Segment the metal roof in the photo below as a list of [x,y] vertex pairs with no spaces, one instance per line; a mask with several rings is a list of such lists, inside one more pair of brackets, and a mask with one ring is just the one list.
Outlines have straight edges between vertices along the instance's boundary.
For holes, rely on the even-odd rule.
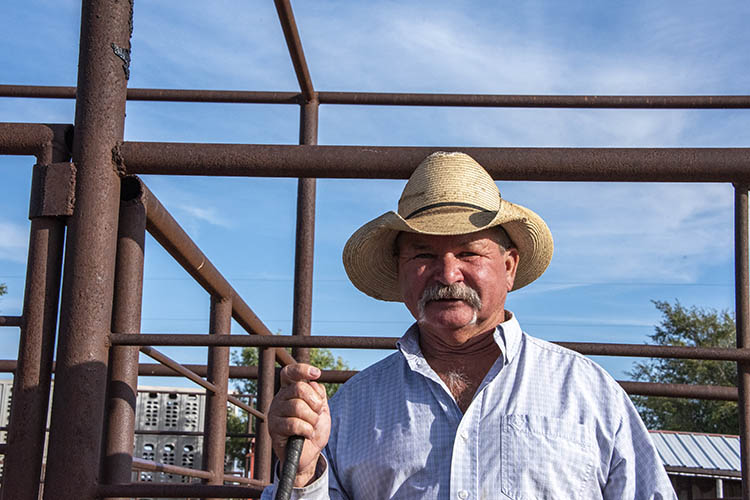
[[740,472],[740,443],[739,436],[714,434],[667,431],[648,431],[666,468],[674,467],[692,469],[701,469],[714,472],[721,471]]

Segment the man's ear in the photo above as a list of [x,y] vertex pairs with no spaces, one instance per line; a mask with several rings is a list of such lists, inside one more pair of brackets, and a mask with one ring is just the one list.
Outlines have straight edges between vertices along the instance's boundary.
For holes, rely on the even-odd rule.
[[520,258],[519,254],[516,248],[511,248],[505,251],[505,257],[506,280],[508,291],[512,290]]

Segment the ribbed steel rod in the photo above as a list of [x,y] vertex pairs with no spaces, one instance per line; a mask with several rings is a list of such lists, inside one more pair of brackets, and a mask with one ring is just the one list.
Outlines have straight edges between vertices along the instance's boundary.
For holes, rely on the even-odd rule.
[[[299,337],[286,335],[264,336],[247,336],[233,335],[222,338],[212,338],[206,335],[192,334],[143,334],[132,338],[127,335],[112,333],[109,339],[113,345],[201,346],[222,345],[240,347],[313,347],[375,349],[394,349],[398,338],[390,337],[321,336]],[[587,355],[674,358],[683,359],[696,359],[726,361],[750,361],[750,348],[738,349],[632,344],[563,342],[554,343]]]
[[[481,107],[516,108],[673,109],[750,109],[750,95],[575,95],[481,94],[409,93],[318,91],[313,93],[322,104],[377,106]],[[179,89],[131,88],[127,92],[127,100],[139,101],[293,104],[299,104],[305,100],[299,92]],[[75,98],[76,88],[67,86],[6,85],[0,85],[0,97],[71,99]]]
[[422,160],[433,151],[463,151],[475,158],[496,180],[638,182],[750,182],[748,163],[750,148],[506,148],[440,147],[394,147],[214,144],[142,142],[124,142],[119,149],[123,169],[129,173],[184,175],[274,177],[361,178],[407,179]]

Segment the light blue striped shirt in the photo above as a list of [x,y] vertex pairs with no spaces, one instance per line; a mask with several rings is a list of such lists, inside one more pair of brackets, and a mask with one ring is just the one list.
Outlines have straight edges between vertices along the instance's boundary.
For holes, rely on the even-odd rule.
[[[331,401],[332,433],[325,453],[329,472],[305,488],[295,489],[294,499],[499,499],[672,499],[677,498],[648,434],[626,393],[603,369],[584,356],[523,333],[515,317],[499,325],[494,336],[503,353],[486,376],[464,415],[444,383],[426,362],[420,350],[418,328],[413,325],[399,341],[399,351],[356,375],[339,390]],[[263,499],[273,498],[275,485],[265,490]]]

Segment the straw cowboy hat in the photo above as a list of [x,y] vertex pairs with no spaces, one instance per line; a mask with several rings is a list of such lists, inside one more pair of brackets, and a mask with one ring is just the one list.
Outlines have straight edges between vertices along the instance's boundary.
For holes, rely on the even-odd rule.
[[537,279],[549,265],[553,251],[552,236],[545,222],[531,210],[503,199],[492,177],[471,157],[462,153],[437,152],[430,155],[416,168],[405,187],[398,204],[398,212],[390,211],[364,225],[351,236],[343,251],[343,263],[350,280],[361,291],[379,300],[402,301],[398,280],[398,263],[394,251],[395,239],[400,231],[433,235],[453,235],[474,233],[491,227],[502,226],[512,241],[519,254],[519,262],[513,289],[518,289]]

